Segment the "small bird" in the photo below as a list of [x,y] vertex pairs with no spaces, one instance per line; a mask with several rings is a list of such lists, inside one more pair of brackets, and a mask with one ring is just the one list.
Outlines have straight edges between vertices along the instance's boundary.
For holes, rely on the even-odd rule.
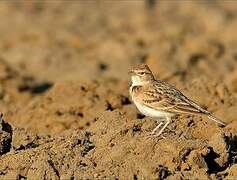
[[[224,126],[226,124],[214,116],[208,111],[204,109],[196,103],[188,98],[184,95],[177,89],[173,86],[163,81],[155,79],[153,74],[148,65],[144,64],[139,64],[130,71],[132,83],[129,90],[131,98],[140,112],[146,116],[154,118],[160,119],[161,121],[151,133],[153,135],[157,137],[161,135],[161,134],[171,121],[171,118],[179,114],[188,114],[205,115],[210,119]],[[156,134],[155,133],[160,127],[162,129]]]

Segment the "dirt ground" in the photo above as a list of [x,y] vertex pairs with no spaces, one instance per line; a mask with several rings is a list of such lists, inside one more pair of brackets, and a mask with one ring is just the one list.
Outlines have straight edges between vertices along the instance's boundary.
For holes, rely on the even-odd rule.
[[[237,179],[237,16],[237,3],[231,1],[223,3],[219,1],[203,1],[196,3],[189,1],[184,2],[147,0],[145,1],[69,1],[33,1],[0,3],[0,110],[4,115],[4,121],[0,121],[0,179],[150,179]],[[164,138],[156,138],[148,136],[157,123],[151,118],[140,115],[127,93],[130,81],[127,71],[134,65],[139,63],[147,63],[158,78],[162,79],[174,85],[184,93],[227,123],[227,127],[221,127],[204,117],[182,115],[174,119],[164,133]]]

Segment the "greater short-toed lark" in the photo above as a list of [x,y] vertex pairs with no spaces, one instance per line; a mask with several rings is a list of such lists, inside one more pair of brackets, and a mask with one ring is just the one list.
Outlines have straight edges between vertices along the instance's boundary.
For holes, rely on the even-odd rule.
[[[140,112],[145,115],[151,117],[155,118],[162,119],[158,126],[152,131],[151,135],[159,136],[167,126],[170,122],[172,117],[178,114],[189,114],[206,115],[210,119],[222,125],[226,125],[223,122],[214,116],[208,111],[199,106],[199,105],[185,96],[178,90],[173,86],[167,83],[160,80],[156,80],[148,66],[145,64],[140,64],[132,69],[130,72],[132,81],[132,84],[129,91],[133,101]],[[154,133],[163,125],[163,126],[157,134]]]

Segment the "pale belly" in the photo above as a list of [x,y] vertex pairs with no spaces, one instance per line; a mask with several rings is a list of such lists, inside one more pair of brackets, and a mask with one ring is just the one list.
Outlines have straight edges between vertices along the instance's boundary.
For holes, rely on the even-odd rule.
[[139,111],[146,116],[147,116],[155,118],[162,118],[171,117],[175,115],[175,114],[162,111],[155,110],[151,108],[143,106],[141,104],[134,101],[135,104]]
[[[158,118],[162,118],[171,117],[175,115],[175,114],[162,111],[155,110],[151,108],[147,107],[146,107],[142,105],[134,99],[132,98],[133,101],[139,111],[144,115],[149,117]],[[131,94],[132,87],[130,87],[130,92]]]

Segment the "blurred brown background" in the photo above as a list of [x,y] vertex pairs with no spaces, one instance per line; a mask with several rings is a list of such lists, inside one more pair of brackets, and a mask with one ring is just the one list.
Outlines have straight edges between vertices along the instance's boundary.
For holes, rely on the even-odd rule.
[[[0,111],[4,113],[5,120],[11,124],[13,130],[1,135],[0,158],[0,178],[12,179],[21,178],[54,179],[87,178],[132,179],[196,178],[200,179],[213,178],[232,178],[237,176],[236,162],[237,146],[236,134],[237,90],[237,7],[236,1],[158,1],[154,0],[134,1],[130,0],[118,1],[101,0],[59,1],[29,1],[0,1]],[[227,127],[221,128],[203,118],[186,116],[180,118],[169,128],[174,131],[169,133],[166,139],[159,140],[146,137],[156,122],[138,114],[128,95],[129,76],[127,72],[134,64],[147,63],[158,78],[163,79],[175,85],[187,95],[228,123]]]

